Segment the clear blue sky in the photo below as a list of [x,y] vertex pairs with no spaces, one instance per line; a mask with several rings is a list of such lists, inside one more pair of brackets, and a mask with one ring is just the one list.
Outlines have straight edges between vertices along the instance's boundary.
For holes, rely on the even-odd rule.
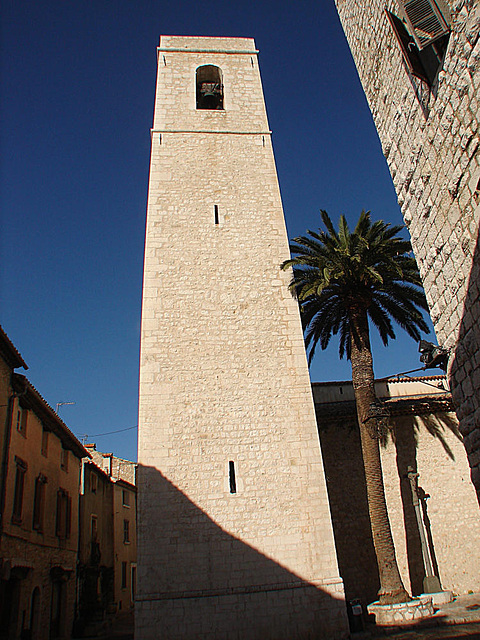
[[[29,365],[28,377],[50,404],[72,400],[77,404],[60,408],[60,415],[78,437],[88,433],[98,449],[136,460],[136,430],[101,436],[95,435],[136,426],[140,318],[145,214],[158,39],[161,34],[255,37],[260,53],[260,64],[289,235],[294,236],[319,227],[318,209],[325,208],[335,220],[344,212],[353,224],[362,208],[370,209],[374,217],[401,224],[400,211],[373,123],[332,0],[285,2],[258,0],[231,3],[217,0],[160,2],[151,0],[97,0],[93,2],[4,0],[1,18],[1,265],[2,325]],[[374,359],[377,377],[419,367],[417,344],[402,335],[387,351],[375,341]],[[319,352],[310,372],[314,381],[350,378],[349,363],[339,362],[335,342],[327,352]]]

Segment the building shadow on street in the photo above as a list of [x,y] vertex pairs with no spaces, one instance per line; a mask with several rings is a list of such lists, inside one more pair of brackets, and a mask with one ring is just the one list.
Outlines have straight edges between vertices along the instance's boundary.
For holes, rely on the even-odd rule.
[[[238,638],[244,640],[342,639],[348,637],[348,626],[341,584],[331,576],[311,576],[306,580],[253,547],[253,540],[266,547],[272,539],[289,552],[293,562],[302,563],[296,556],[296,542],[282,541],[280,532],[265,526],[265,520],[262,516],[263,503],[252,495],[228,495],[208,496],[211,508],[224,516],[225,499],[236,501],[235,507],[228,506],[233,519],[232,528],[245,518],[241,525],[250,544],[232,535],[204,511],[155,468],[139,465],[139,509],[138,532],[139,540],[138,579],[136,610],[137,640],[154,639]],[[305,559],[305,566],[322,564],[321,557],[332,553],[329,540],[324,548],[313,550],[318,556],[317,563]],[[197,481],[192,470],[192,487]]]

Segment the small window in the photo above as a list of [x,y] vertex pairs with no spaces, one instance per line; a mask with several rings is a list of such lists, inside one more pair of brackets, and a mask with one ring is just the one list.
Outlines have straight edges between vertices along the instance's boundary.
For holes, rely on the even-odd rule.
[[121,572],[121,588],[126,590],[127,586],[127,562],[122,561]]
[[122,490],[122,503],[124,507],[130,507],[130,493],[126,490]]
[[129,520],[124,520],[123,523],[123,540],[124,544],[126,544],[130,543],[130,537],[129,532],[130,534]]
[[219,67],[212,65],[205,65],[197,68],[196,75],[196,108],[203,110],[224,110],[224,90],[222,82],[222,73]]
[[12,523],[21,524],[22,520],[22,514],[25,478],[27,467],[27,463],[21,459],[15,456],[16,471],[15,476],[14,494],[12,518]]
[[98,483],[98,479],[97,475],[93,472],[91,472],[90,477],[90,487],[91,493],[96,494],[97,492]]
[[16,424],[16,428],[19,433],[25,437],[26,437],[27,423],[27,416],[28,410],[19,406],[18,407],[17,411]]
[[231,494],[235,494],[237,492],[236,481],[235,466],[234,461],[229,461],[229,484],[230,492]]
[[33,529],[39,532],[43,531],[44,510],[45,504],[45,486],[47,482],[47,478],[41,473],[36,479],[35,483],[34,496],[33,521]]
[[68,470],[69,458],[69,454],[68,450],[62,447],[61,454],[61,469],[65,471],[66,473]]
[[48,450],[49,432],[45,429],[43,429],[42,436],[41,454],[45,457],[48,457]]

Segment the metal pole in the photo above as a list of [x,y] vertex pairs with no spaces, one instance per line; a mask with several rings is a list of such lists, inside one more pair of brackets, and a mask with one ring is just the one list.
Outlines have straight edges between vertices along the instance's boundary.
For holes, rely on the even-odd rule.
[[412,467],[409,465],[407,476],[410,483],[412,494],[412,500],[416,516],[421,545],[422,555],[424,563],[425,573],[425,577],[423,583],[425,593],[435,593],[441,591],[441,586],[438,577],[434,574],[433,565],[431,560],[430,553],[425,533],[417,487],[419,474],[414,472]]

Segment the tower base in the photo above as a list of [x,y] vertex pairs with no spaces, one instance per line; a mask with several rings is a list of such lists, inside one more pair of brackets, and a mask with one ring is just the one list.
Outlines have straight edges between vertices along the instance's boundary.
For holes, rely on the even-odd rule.
[[200,640],[214,639],[219,640],[233,639],[244,640],[311,640],[315,639],[344,640],[348,637],[348,626],[342,582],[314,586],[300,581],[289,585],[270,585],[263,587],[255,587],[255,591],[238,589],[200,593],[169,594],[164,597],[160,594],[136,603],[135,626],[135,640]]

